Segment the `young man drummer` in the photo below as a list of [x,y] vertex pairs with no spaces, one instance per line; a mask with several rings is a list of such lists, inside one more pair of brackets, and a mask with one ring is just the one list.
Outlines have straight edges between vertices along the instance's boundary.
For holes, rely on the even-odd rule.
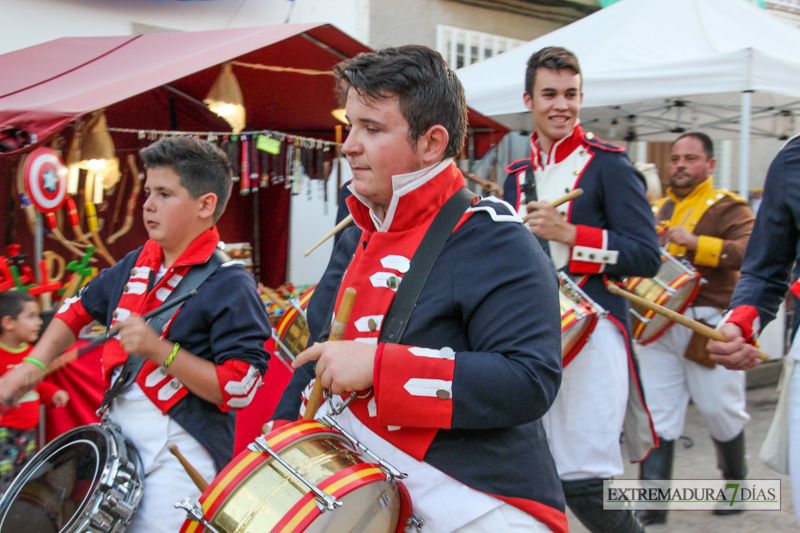
[[328,319],[334,287],[338,286],[337,306],[346,287],[356,288],[357,296],[342,341],[316,343],[297,357],[295,374],[274,417],[293,421],[298,415],[301,400],[297,391],[314,376],[311,362],[316,361],[316,378],[335,395],[359,394],[335,420],[388,463],[409,474],[406,483],[416,515],[424,520],[425,533],[567,530],[562,493],[540,419],[552,402],[560,382],[560,335],[556,276],[545,255],[520,220],[505,203],[488,199],[471,202],[435,260],[400,339],[388,342],[381,339],[385,316],[404,283],[412,284],[416,250],[444,203],[464,189],[464,178],[452,162],[464,144],[467,111],[462,85],[437,52],[421,46],[404,46],[361,55],[337,65],[335,72],[351,129],[343,148],[354,175],[348,206],[361,232],[355,240],[343,235],[319,287],[331,287],[328,298],[317,298],[314,304],[325,306]]
[[[602,480],[624,473],[619,437],[625,425],[625,439],[631,460],[643,460],[656,441],[636,378],[630,333],[628,301],[607,291],[606,282],[626,276],[653,277],[660,263],[654,220],[645,193],[644,179],[633,167],[622,148],[583,131],[578,120],[583,95],[580,68],[576,56],[565,48],[547,47],[533,54],[528,61],[523,98],[536,126],[531,139],[531,157],[509,165],[503,197],[523,214],[530,213],[529,228],[548,252],[556,268],[568,272],[584,291],[610,313],[600,320],[586,344],[564,369],[564,386],[543,420],[569,507],[587,528],[596,532],[636,532],[642,529],[631,512],[603,510]],[[548,204],[576,187],[584,189],[584,194],[557,210]]]
[[178,532],[187,515],[172,504],[186,497],[199,497],[199,491],[167,446],[171,441],[208,482],[218,471],[232,459],[236,410],[247,406],[260,382],[269,358],[263,347],[270,334],[268,319],[252,276],[241,266],[223,263],[198,288],[158,334],[140,316],[159,307],[174,289],[182,295],[181,280],[192,268],[210,261],[220,239],[215,223],[223,213],[231,192],[231,167],[225,155],[212,144],[189,136],[164,139],[140,151],[147,170],[143,219],[150,239],[114,266],[105,270],[62,306],[26,361],[0,378],[0,398],[6,405],[16,400],[42,376],[42,367],[75,342],[79,330],[94,319],[120,331],[117,337],[104,344],[103,370],[107,385],[116,377],[131,352],[146,360],[135,381],[112,401],[108,417],[134,445],[142,459],[145,476],[142,502],[127,533]]

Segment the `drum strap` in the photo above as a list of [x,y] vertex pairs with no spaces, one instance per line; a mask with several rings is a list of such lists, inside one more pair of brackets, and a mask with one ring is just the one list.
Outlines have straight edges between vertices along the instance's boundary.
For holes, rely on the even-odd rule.
[[[525,195],[525,199],[526,203],[532,201],[537,201],[538,197],[536,189],[536,183],[532,163],[529,164],[526,170],[525,181],[521,188]],[[549,241],[534,234],[534,236],[539,243],[544,252],[550,257],[550,252]]]
[[[457,191],[442,207],[437,214],[412,258],[408,272],[405,274],[383,322],[385,325],[380,332],[379,342],[387,342],[398,343],[402,337],[411,314],[434,263],[452,232],[477,195],[464,188]],[[330,333],[330,326],[319,337],[326,340]],[[334,316],[335,297],[328,316]]]
[[[191,291],[196,289],[222,265],[228,259],[222,251],[215,250],[210,259],[205,263],[193,266],[164,301],[165,303]],[[145,361],[146,360],[132,353],[128,357],[118,377],[105,394],[98,412],[104,412],[115,398],[134,382]],[[166,309],[152,317],[149,323],[159,336],[164,325],[177,311],[183,305],[182,303],[175,308]],[[148,286],[148,292],[153,284],[152,279]]]
[[476,195],[464,187],[456,192],[443,206],[433,221],[411,260],[409,270],[404,276],[396,294],[384,319],[385,326],[382,327],[379,342],[398,343],[403,336],[409,319],[424,285],[427,280],[435,262],[451,234]]

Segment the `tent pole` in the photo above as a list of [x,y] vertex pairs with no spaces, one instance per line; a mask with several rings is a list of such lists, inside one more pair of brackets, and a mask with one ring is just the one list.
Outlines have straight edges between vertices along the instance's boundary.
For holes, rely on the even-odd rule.
[[740,151],[739,174],[739,195],[749,201],[749,159],[750,137],[750,125],[752,97],[752,90],[742,91],[741,108],[741,118],[740,125],[741,129],[740,136]]

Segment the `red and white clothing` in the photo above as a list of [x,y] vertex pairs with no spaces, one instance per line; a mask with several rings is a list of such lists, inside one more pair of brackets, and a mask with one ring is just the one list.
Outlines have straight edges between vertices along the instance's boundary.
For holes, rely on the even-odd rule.
[[[200,493],[188,476],[175,476],[181,464],[165,450],[168,440],[175,439],[184,443],[181,450],[209,480],[232,459],[235,424],[235,410],[247,406],[260,382],[269,357],[263,346],[271,334],[268,319],[251,274],[239,265],[227,263],[220,267],[199,286],[196,295],[188,299],[163,327],[162,337],[180,344],[183,349],[215,364],[224,403],[216,406],[194,394],[157,364],[146,360],[135,382],[111,406],[110,417],[141,451],[146,474],[142,508],[128,532],[177,531],[186,515],[172,506],[186,496],[197,497]],[[147,241],[143,247],[129,254],[114,266],[103,271],[80,291],[77,296],[66,301],[56,316],[76,333],[94,319],[108,326],[135,313],[142,315],[162,304],[192,266],[209,260],[220,240],[216,228],[211,228],[193,241],[162,277],[156,276],[162,268],[163,252],[154,241]],[[104,344],[103,368],[107,383],[127,358],[118,341],[113,339]]]
[[[415,514],[425,519],[425,532],[450,532],[465,527],[481,531],[478,520],[500,512],[509,504],[528,513],[533,528],[538,521],[555,531],[566,531],[563,496],[540,420],[555,396],[560,378],[560,340],[556,277],[551,265],[519,218],[506,203],[492,199],[477,200],[465,213],[435,262],[399,343],[379,343],[383,319],[419,244],[440,207],[464,184],[463,176],[448,160],[416,173],[394,177],[394,196],[384,219],[376,218],[365,201],[352,196],[347,203],[362,234],[354,240],[345,235],[340,239],[329,266],[310,303],[309,316],[317,316],[312,306],[330,307],[334,284],[327,283],[345,272],[337,301],[346,287],[355,287],[357,295],[343,339],[377,344],[373,389],[366,398],[353,401],[339,420],[370,448],[382,450],[400,470],[409,469],[408,486]],[[296,418],[299,405],[298,385],[304,386],[312,377],[305,367],[298,369],[273,417],[288,419]]]
[[[527,201],[552,201],[577,188],[584,189],[582,195],[558,208],[576,229],[575,245],[539,241],[547,248],[556,268],[565,270],[592,299],[608,311],[608,317],[602,318],[584,346],[565,368],[564,382],[554,405],[545,417],[549,440],[562,480],[598,478],[621,474],[623,470],[619,438],[624,426],[626,447],[632,460],[642,460],[657,442],[638,382],[630,340],[629,306],[626,299],[609,293],[605,283],[627,276],[651,277],[657,273],[660,261],[654,221],[645,192],[645,184],[620,147],[600,140],[577,125],[571,133],[553,144],[547,154],[539,149],[536,132],[531,139],[531,158],[512,163],[506,170],[509,174],[504,185],[504,198],[521,214],[525,214]],[[578,360],[591,353],[605,354],[607,371],[600,372],[595,361],[578,364]],[[576,420],[606,420],[606,431],[589,430],[593,425],[574,424]]]
[[[40,405],[44,404],[52,408],[52,396],[61,389],[55,385],[47,382],[41,382],[28,392],[18,401],[18,405],[7,409],[0,417],[0,427],[5,427],[26,430],[36,428],[40,419]],[[0,343],[0,376],[20,363],[29,354],[33,347],[27,343],[17,349],[11,348]]]

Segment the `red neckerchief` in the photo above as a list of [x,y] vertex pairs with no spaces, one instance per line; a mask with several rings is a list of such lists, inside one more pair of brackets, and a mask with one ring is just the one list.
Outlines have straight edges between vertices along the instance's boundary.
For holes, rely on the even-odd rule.
[[[366,229],[362,232],[361,241],[342,281],[337,299],[337,308],[346,287],[356,288],[357,296],[343,338],[347,340],[366,340],[377,343],[382,324],[377,324],[373,332],[356,322],[355,317],[385,316],[397,290],[390,288],[392,276],[402,280],[403,274],[397,271],[394,261],[410,260],[440,208],[456,191],[464,187],[464,177],[454,165],[449,165],[426,183],[399,198],[398,207],[388,231],[376,231],[367,207],[355,198],[348,198],[348,205],[358,226]],[[413,457],[422,459],[436,434],[437,428],[391,428],[379,424],[376,416],[370,416],[370,401],[375,414],[374,394],[366,398],[354,400],[350,405],[351,411],[366,427]]]
[[[148,293],[147,288],[150,276],[158,273],[163,261],[163,250],[154,240],[147,240],[131,271],[126,287],[114,312],[111,326],[133,314],[143,315],[159,307],[166,299],[193,265],[205,263],[212,255],[219,241],[219,234],[215,226],[196,237]],[[155,405],[165,412],[187,394],[187,390],[175,379],[162,372],[161,367],[151,360],[147,360],[135,380]],[[109,385],[113,368],[124,363],[129,355],[122,349],[117,339],[113,339],[105,344],[102,361],[104,378]],[[161,334],[161,338],[165,337],[178,310],[172,315]],[[165,391],[161,390],[164,386],[169,388]]]

